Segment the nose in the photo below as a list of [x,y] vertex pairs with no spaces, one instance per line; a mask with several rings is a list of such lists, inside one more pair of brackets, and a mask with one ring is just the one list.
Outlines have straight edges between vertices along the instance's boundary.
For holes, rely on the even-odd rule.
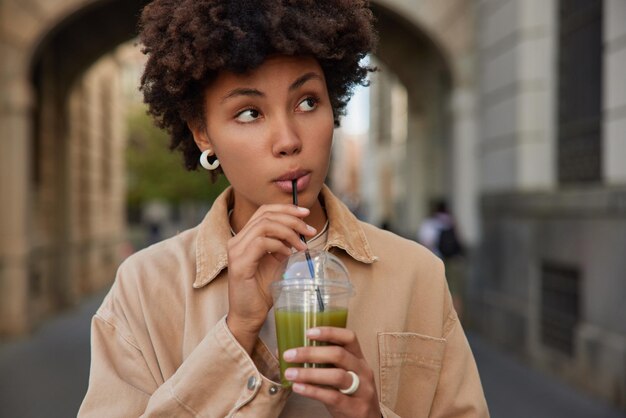
[[289,118],[281,118],[275,121],[272,127],[272,151],[275,157],[284,157],[298,154],[302,148],[302,142],[293,121],[289,120]]

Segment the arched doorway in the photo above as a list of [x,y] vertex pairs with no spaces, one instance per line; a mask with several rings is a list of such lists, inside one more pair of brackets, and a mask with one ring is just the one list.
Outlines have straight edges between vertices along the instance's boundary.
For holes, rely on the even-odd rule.
[[[0,226],[0,334],[19,334],[29,329],[39,318],[56,309],[76,302],[82,293],[92,290],[100,284],[99,274],[112,277],[111,267],[118,263],[117,248],[123,234],[123,222],[115,202],[124,191],[115,177],[121,175],[117,169],[114,147],[121,135],[107,123],[97,123],[85,107],[72,105],[72,92],[81,89],[82,77],[91,65],[118,45],[136,36],[137,17],[147,0],[116,0],[78,1],[70,2],[48,2],[44,5],[31,4],[25,5],[15,1],[4,2],[3,39],[8,47],[2,51],[13,64],[5,70],[6,87],[12,91],[5,99],[10,104],[0,112],[0,121],[11,129],[11,144],[5,144],[0,152],[11,164],[3,164],[2,177],[13,180],[8,192],[13,197],[2,209],[3,220]],[[100,121],[114,117],[117,103],[105,87],[93,100],[99,102]],[[88,133],[97,131],[101,139],[93,153],[81,141],[93,136]],[[80,268],[80,259],[91,258],[92,269]],[[91,177],[96,172],[99,180]],[[99,183],[94,191],[94,182]]]
[[[114,67],[99,83],[85,79],[86,72],[96,61],[119,45],[135,37],[137,32],[137,19],[142,7],[148,2],[143,0],[121,1],[107,0],[90,3],[70,14],[52,28],[39,43],[32,56],[30,76],[36,100],[33,114],[31,195],[32,207],[32,257],[29,267],[30,311],[45,314],[46,310],[73,304],[85,293],[95,290],[110,281],[120,257],[119,248],[124,239],[124,174],[121,160],[123,145],[120,102],[116,93],[119,83]],[[87,87],[91,82],[100,85]]]
[[[452,20],[458,28],[468,27],[468,16],[454,9],[438,10],[438,3],[429,3],[416,13],[417,8],[407,8],[406,14],[391,2],[378,1],[372,4],[380,39],[379,47],[371,61],[381,70],[371,76],[372,83],[368,90],[370,104],[369,131],[366,135],[339,131],[340,164],[350,168],[350,174],[335,170],[332,180],[347,189],[345,193],[362,218],[372,223],[387,226],[396,232],[414,238],[420,222],[427,214],[430,201],[443,198],[449,201],[460,221],[463,234],[470,243],[475,242],[477,233],[475,204],[473,199],[475,162],[472,150],[474,145],[473,104],[468,98],[473,94],[471,67],[459,63],[468,58],[460,53],[469,47],[460,41],[467,33],[457,30],[450,40],[432,16],[436,14],[438,20]],[[359,155],[359,187],[354,186],[354,162],[343,157],[349,152]]]
[[[110,279],[112,274],[103,270],[105,265],[115,265],[113,248],[122,231],[107,227],[107,218],[119,189],[102,173],[115,173],[110,165],[85,158],[85,149],[99,147],[101,155],[113,154],[108,140],[117,134],[101,124],[97,143],[85,143],[86,132],[98,130],[91,114],[80,114],[81,106],[71,99],[85,71],[102,55],[135,36],[137,16],[148,0],[72,0],[57,2],[6,0],[2,3],[4,31],[0,36],[7,46],[1,51],[11,58],[12,66],[3,68],[2,88],[7,92],[7,105],[0,110],[0,122],[8,127],[11,140],[0,143],[0,173],[5,181],[1,182],[2,194],[15,197],[3,205],[0,222],[0,333],[21,333],[52,309],[72,303],[85,291],[97,286],[101,280],[91,276],[97,272]],[[406,154],[419,160],[405,159],[400,167],[391,166],[410,182],[411,191],[394,203],[394,211],[399,214],[398,224],[412,230],[423,211],[429,196],[450,192],[458,201],[459,182],[449,176],[448,166],[458,154],[458,134],[450,134],[449,120],[459,121],[454,114],[448,118],[445,111],[447,99],[451,94],[453,103],[461,79],[455,58],[448,64],[444,57],[450,48],[432,40],[430,28],[437,26],[433,11],[445,9],[436,0],[380,1],[373,2],[381,34],[381,43],[377,57],[406,92]],[[389,127],[385,122],[390,113],[379,112],[373,119],[383,146]],[[115,104],[104,88],[95,100],[104,111],[115,112]],[[90,267],[80,267],[84,253],[89,253]],[[378,103],[386,102],[385,89],[379,89]],[[367,152],[376,154],[383,149],[377,145]],[[98,171],[97,180],[83,174]],[[108,193],[96,193],[94,188],[109,189]],[[438,39],[445,39],[445,27],[441,29]],[[109,195],[109,201],[91,197]]]
[[371,129],[367,155],[370,165],[378,168],[373,174],[366,182],[379,182],[379,189],[367,188],[374,193],[366,198],[372,214],[371,222],[388,225],[401,234],[413,236],[421,219],[427,215],[428,202],[437,197],[452,198],[449,128],[451,124],[448,106],[452,80],[451,70],[444,56],[442,48],[434,43],[422,29],[390,9],[375,3],[372,7],[376,16],[380,42],[375,58],[380,63],[381,71],[376,75],[372,85]]

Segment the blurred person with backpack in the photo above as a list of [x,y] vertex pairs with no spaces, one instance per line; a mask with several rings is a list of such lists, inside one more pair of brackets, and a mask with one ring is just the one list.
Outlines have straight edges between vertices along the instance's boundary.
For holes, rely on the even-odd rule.
[[436,255],[444,261],[448,283],[453,300],[453,304],[460,318],[462,314],[464,295],[464,249],[457,232],[454,218],[448,209],[447,201],[443,200],[438,200],[432,203],[430,214],[421,224],[418,233],[418,241],[429,249]]

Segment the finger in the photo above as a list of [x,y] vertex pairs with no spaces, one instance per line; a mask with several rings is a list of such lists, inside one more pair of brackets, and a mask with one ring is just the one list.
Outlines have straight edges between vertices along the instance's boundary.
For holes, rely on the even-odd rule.
[[268,216],[257,220],[248,225],[238,234],[233,239],[233,246],[240,245],[248,246],[259,236],[265,236],[280,239],[284,241],[297,250],[302,250],[306,249],[306,245],[301,241],[301,235],[306,235],[310,236],[316,233],[316,229],[299,219],[288,215],[274,214],[273,219]]
[[307,236],[313,236],[317,232],[315,228],[307,224],[305,221],[298,217],[288,214],[276,212],[268,212],[262,216],[248,222],[248,223],[240,233],[242,232],[246,233],[258,227],[266,224],[279,223],[289,227],[299,234]]
[[330,386],[340,389],[344,389],[351,386],[353,379],[351,375],[346,370],[337,368],[288,368],[285,372],[285,378],[295,383],[303,383]]
[[294,204],[269,204],[260,206],[250,219],[250,221],[263,216],[266,214],[271,212],[288,214],[300,218],[305,218],[310,214],[310,210],[306,208],[293,205]]
[[[282,224],[266,225],[260,224],[249,229],[245,235],[232,238],[228,243],[228,250],[229,256],[251,261],[260,260],[259,256],[273,252],[273,247],[267,247],[262,244],[271,242],[262,238],[269,238],[273,240],[281,241],[283,245],[290,252],[280,252],[287,255],[291,255],[291,247],[301,251],[307,247],[300,239],[299,235],[290,228]],[[248,256],[254,255],[252,259]]]
[[286,245],[284,241],[275,238],[262,236],[258,236],[250,246],[245,249],[244,254],[246,256],[253,260],[259,260],[266,255],[270,254],[276,257],[285,256],[283,257],[288,257],[292,254],[291,245]]
[[[255,238],[255,242],[247,246],[240,245],[240,246],[229,248],[229,258],[230,262],[229,269],[232,269],[233,274],[231,280],[244,279],[252,279],[256,274],[258,265],[262,259],[270,253],[276,258],[281,256],[288,257],[292,254],[291,246],[285,245],[283,241],[272,238],[259,236]],[[236,264],[234,260],[237,260]]]
[[342,394],[337,389],[325,388],[314,385],[301,383],[293,383],[292,389],[294,392],[306,397],[317,400],[325,404],[336,408],[349,403],[352,399],[347,395]]
[[271,255],[274,259],[280,263],[284,262],[291,254],[288,255],[275,253],[271,253]]
[[344,346],[343,347],[347,350],[360,359],[364,359],[358,339],[353,331],[347,328],[331,327],[316,327],[308,330],[306,334],[308,338],[312,340],[328,342],[332,344]]
[[284,360],[291,363],[307,363],[332,364],[336,367],[348,370],[358,370],[359,366],[359,359],[353,354],[341,346],[319,346],[317,347],[303,347],[286,350],[283,354]]
[[306,249],[306,244],[301,240],[300,233],[291,226],[265,218],[249,228],[245,236],[241,238],[241,245],[248,246],[256,244],[256,239],[259,237],[267,237],[283,241],[289,248],[294,248],[298,250],[302,250]]

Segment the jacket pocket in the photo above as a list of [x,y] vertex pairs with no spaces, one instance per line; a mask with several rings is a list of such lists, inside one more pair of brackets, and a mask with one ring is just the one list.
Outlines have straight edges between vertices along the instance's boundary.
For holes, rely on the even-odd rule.
[[390,333],[384,332],[378,334],[380,370],[381,402],[402,417],[427,417],[429,413],[436,390],[442,365],[445,350],[446,340],[414,333],[400,332]]

